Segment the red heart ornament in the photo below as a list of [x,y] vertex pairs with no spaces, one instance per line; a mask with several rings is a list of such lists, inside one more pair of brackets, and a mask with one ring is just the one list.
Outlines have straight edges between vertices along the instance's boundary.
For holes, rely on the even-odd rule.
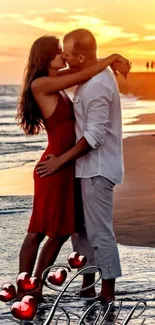
[[15,302],[13,304],[11,308],[11,312],[15,318],[22,320],[32,320],[34,317],[36,313],[37,309],[37,303],[34,297],[27,295],[21,301]]
[[65,269],[64,268],[60,268],[55,271],[53,271],[49,272],[48,276],[48,280],[51,284],[55,285],[60,286],[63,284],[67,277],[67,273]]
[[0,292],[0,300],[4,302],[8,302],[12,300],[16,297],[16,290],[14,286],[14,285],[8,282],[7,282],[3,284],[2,289]]
[[26,292],[30,292],[36,290],[39,284],[39,282],[37,278],[38,277],[29,277],[28,273],[24,272],[23,272],[19,274],[16,280],[18,287],[21,291]]
[[72,269],[79,268],[83,267],[86,263],[87,262],[87,258],[85,256],[81,255],[77,252],[74,251],[72,252],[68,255],[68,262],[70,266]]

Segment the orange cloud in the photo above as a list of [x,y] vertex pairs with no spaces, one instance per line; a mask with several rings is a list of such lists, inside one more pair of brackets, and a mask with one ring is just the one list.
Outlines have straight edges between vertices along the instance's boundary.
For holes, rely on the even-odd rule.
[[21,71],[28,54],[29,49],[34,40],[44,34],[54,34],[62,40],[64,34],[76,28],[86,28],[91,30],[94,34],[97,40],[98,46],[98,55],[103,57],[113,52],[118,52],[130,58],[134,58],[140,62],[146,58],[154,59],[155,55],[155,29],[154,18],[155,0],[149,0],[150,6],[145,1],[141,0],[141,8],[135,0],[118,0],[114,1],[106,0],[98,0],[96,1],[90,0],[88,6],[88,0],[79,0],[78,3],[66,1],[64,7],[64,0],[56,0],[55,7],[50,0],[34,0],[32,4],[30,0],[19,3],[19,0],[10,1],[6,0],[0,3],[0,48],[1,76],[5,77],[5,70],[8,66],[10,70],[10,74],[19,69],[19,62]]
[[155,31],[155,24],[145,24],[144,27],[148,30],[150,30]]

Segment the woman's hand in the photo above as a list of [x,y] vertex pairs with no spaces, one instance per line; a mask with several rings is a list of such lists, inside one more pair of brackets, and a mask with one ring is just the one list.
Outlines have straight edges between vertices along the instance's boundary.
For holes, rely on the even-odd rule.
[[124,64],[130,64],[129,60],[121,55],[119,54],[115,54],[115,56],[116,60],[114,61],[120,62]]
[[120,72],[120,74],[126,79],[127,79],[127,76],[131,68],[131,62],[123,57],[121,58],[123,58],[122,61],[116,61],[112,64],[110,66],[115,75],[118,76]]

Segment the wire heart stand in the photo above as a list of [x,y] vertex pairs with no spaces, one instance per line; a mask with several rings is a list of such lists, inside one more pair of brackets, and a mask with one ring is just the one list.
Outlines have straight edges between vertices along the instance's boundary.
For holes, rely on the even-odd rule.
[[[56,265],[50,266],[43,272],[42,277],[43,285],[50,289],[54,291],[58,294],[56,298],[52,299],[49,303],[44,303],[40,305],[40,309],[42,306],[44,309],[51,308],[45,320],[41,323],[39,323],[43,325],[60,324],[74,325],[72,324],[81,325],[113,325],[117,324],[117,321],[122,308],[122,300],[117,300],[116,302],[118,306],[116,314],[113,313],[112,321],[109,322],[108,318],[114,310],[114,301],[104,304],[101,299],[97,296],[90,298],[82,298],[83,302],[89,302],[89,304],[85,304],[85,308],[84,312],[82,307],[78,313],[78,306],[77,302],[80,300],[80,294],[87,290],[92,288],[101,280],[102,276],[101,269],[96,266],[84,266],[86,263],[86,257],[80,255],[76,252],[71,252],[68,257],[68,265]],[[142,315],[145,310],[147,306],[146,301],[141,300],[135,304],[128,313],[125,318],[121,323],[119,319],[119,325],[127,325],[131,319],[138,319]],[[93,273],[98,271],[98,278],[94,283],[87,287],[80,289],[75,293],[75,286],[73,282],[77,280],[77,278],[85,273]],[[65,294],[69,295],[72,302],[76,304],[76,312],[73,312],[70,307],[69,311],[65,298]],[[68,276],[72,269],[77,269],[78,267],[79,271],[70,278]],[[33,316],[29,318],[30,322],[26,323],[27,324],[35,324],[34,313],[32,313]],[[16,318],[16,323],[25,324],[25,322],[23,317],[14,317],[21,320],[20,323]],[[25,299],[33,300],[34,299],[31,295],[32,289],[31,292],[28,292],[29,296]],[[142,325],[146,322],[144,318],[141,323],[137,324]],[[23,312],[27,312],[24,305]],[[20,307],[18,307],[18,312],[20,312]],[[33,317],[34,318],[34,322],[32,322]]]
[[[93,298],[81,298],[89,302],[89,307],[84,311],[82,315],[80,315],[71,311],[67,311],[67,306],[60,306],[61,299],[62,299],[65,293],[70,293],[72,301],[76,303],[76,299],[78,299],[80,293],[85,291],[91,288],[97,284],[102,277],[101,269],[95,266],[84,267],[78,271],[75,275],[73,275],[61,289],[52,284],[48,282],[47,276],[49,272],[53,269],[60,268],[64,268],[66,271],[71,272],[71,268],[67,265],[56,265],[46,269],[42,274],[42,278],[44,285],[48,288],[58,292],[58,295],[53,304],[47,317],[43,324],[43,325],[58,324],[62,324],[62,316],[65,324],[70,325],[74,324],[79,325],[87,325],[85,324],[98,325],[107,324],[115,325],[118,319],[122,306],[122,300],[117,300],[118,306],[118,310],[116,315],[112,323],[108,323],[108,317],[114,308],[114,302],[108,303],[110,304],[105,305],[99,300],[97,296]],[[91,271],[98,272],[98,277],[96,281],[91,285],[83,289],[80,289],[75,295],[75,288],[68,290],[76,279],[86,271],[88,272]],[[129,323],[130,319],[138,319],[142,315],[145,310],[147,305],[145,301],[139,300],[130,311],[121,324],[121,325],[125,325]],[[91,313],[95,310],[96,320],[90,320]],[[134,315],[135,311],[140,307],[140,311],[135,317]],[[140,324],[141,325],[145,324],[145,318]],[[59,314],[56,318],[56,313],[59,309]],[[89,316],[89,324],[87,319]],[[74,321],[73,321],[72,317],[74,317]],[[75,319],[77,317],[77,322]]]

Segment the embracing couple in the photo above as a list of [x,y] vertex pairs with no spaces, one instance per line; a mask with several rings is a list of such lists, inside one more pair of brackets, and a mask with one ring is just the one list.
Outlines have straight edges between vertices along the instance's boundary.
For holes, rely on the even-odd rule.
[[[96,265],[102,270],[102,283],[100,299],[107,302],[113,301],[115,297],[115,279],[121,275],[120,259],[113,229],[113,187],[123,180],[122,128],[120,98],[116,80],[113,73],[120,73],[126,78],[130,68],[129,61],[117,53],[103,59],[97,60],[97,46],[95,38],[91,32],[85,29],[77,29],[64,36],[62,49],[59,39],[52,36],[44,36],[39,38],[32,45],[25,74],[24,83],[17,115],[18,122],[26,134],[36,135],[41,129],[45,128],[48,136],[48,146],[34,169],[34,194],[33,209],[26,237],[20,250],[19,267],[19,273],[26,272],[31,276],[35,264],[39,246],[45,236],[49,237],[41,249],[34,274],[40,280],[40,286],[34,294],[38,300],[42,294],[42,282],[41,275],[46,268],[53,264],[64,242],[71,236],[74,250],[87,257],[87,266]],[[96,274],[86,272],[83,276],[83,288],[93,284]],[[63,89],[78,85],[74,95],[73,103]],[[94,287],[81,294],[89,297],[96,295]],[[22,293],[18,291],[18,298],[22,298]],[[67,63],[70,67],[65,69]],[[110,66],[113,72],[108,67]]]

